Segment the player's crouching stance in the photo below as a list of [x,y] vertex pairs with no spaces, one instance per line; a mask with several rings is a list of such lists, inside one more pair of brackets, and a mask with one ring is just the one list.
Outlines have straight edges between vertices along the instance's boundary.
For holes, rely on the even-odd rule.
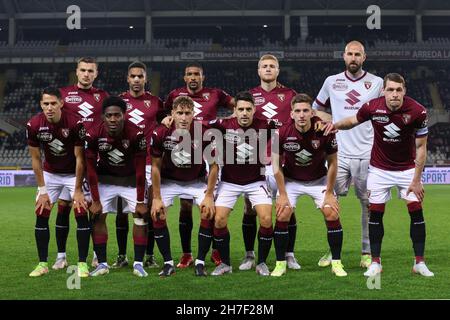
[[90,275],[97,276],[109,273],[109,267],[107,263],[106,250],[108,235],[106,223],[106,212],[117,213],[117,200],[120,195],[123,202],[123,213],[133,213],[134,220],[133,231],[135,261],[133,265],[133,274],[140,277],[145,277],[149,274],[143,269],[143,263],[147,242],[147,223],[144,219],[148,209],[144,203],[145,185],[145,174],[146,142],[144,134],[132,123],[123,121],[127,107],[125,102],[119,97],[112,96],[105,99],[102,106],[103,114],[103,121],[98,125],[88,130],[86,136],[87,148],[86,152],[87,162],[88,179],[91,190],[93,202],[89,209],[93,217],[93,237],[94,247],[99,263],[97,267]]
[[265,166],[263,162],[268,140],[272,131],[276,128],[275,122],[261,119],[254,117],[255,109],[253,96],[248,92],[239,92],[235,98],[236,104],[234,112],[236,118],[214,120],[209,122],[210,127],[221,130],[224,147],[216,150],[224,149],[224,164],[221,174],[221,180],[218,186],[217,192],[214,233],[214,238],[221,257],[222,262],[210,275],[219,276],[233,271],[230,262],[230,234],[227,227],[228,217],[238,198],[241,194],[248,197],[257,214],[260,224],[258,243],[258,263],[256,267],[257,274],[267,277],[270,273],[266,264],[266,260],[270,250],[273,238],[272,215],[272,198],[265,179],[264,170]]
[[424,198],[424,191],[421,181],[421,175],[426,161],[427,123],[427,113],[425,108],[414,100],[406,96],[405,79],[397,73],[390,73],[384,77],[384,96],[373,100],[363,105],[356,115],[342,120],[334,124],[328,124],[325,130],[325,134],[336,129],[348,130],[366,121],[370,120],[374,129],[374,145],[372,150],[367,184],[370,204],[369,233],[372,258],[372,262],[364,275],[372,278],[382,272],[381,258],[380,258],[382,239],[384,235],[383,217],[386,203],[391,198],[390,189],[395,186],[399,189],[399,197],[405,199],[410,217],[410,235],[413,245],[415,256],[415,260],[412,271],[426,277],[435,276],[427,267],[424,261],[424,255],[426,232],[422,208],[422,202]]
[[[155,129],[151,140],[153,200],[151,214],[153,220],[155,239],[164,260],[164,266],[159,275],[163,277],[169,276],[175,273],[170,246],[170,237],[166,222],[168,207],[172,205],[175,197],[191,196],[200,209],[201,219],[198,237],[198,254],[195,263],[195,276],[206,276],[205,258],[212,242],[214,207],[214,198],[213,193],[218,175],[218,165],[214,163],[210,165],[207,185],[205,181],[206,169],[202,156],[207,144],[202,142],[203,130],[199,132],[200,141],[195,140],[193,117],[194,113],[194,102],[190,97],[180,96],[173,101],[172,112],[173,124],[168,128],[162,125]],[[199,121],[198,123],[200,130],[203,125]]]
[[[68,189],[75,206],[75,215],[77,223],[77,236],[79,256],[78,271],[78,277],[88,277],[89,271],[86,262],[89,246],[90,228],[87,213],[87,205],[84,198],[81,186],[85,168],[83,149],[85,131],[82,123],[75,118],[71,117],[61,109],[63,105],[60,92],[57,88],[47,88],[42,91],[40,102],[43,112],[33,117],[27,124],[27,133],[29,149],[32,159],[32,165],[38,185],[38,193],[36,199],[36,218],[35,235],[39,258],[40,262],[29,275],[35,277],[48,273],[48,247],[50,234],[49,229],[49,218],[51,210],[64,188]],[[44,152],[45,159],[42,166],[40,150]]]
[[[339,217],[339,206],[333,190],[336,179],[337,169],[337,143],[334,135],[324,136],[322,132],[315,132],[314,127],[319,118],[313,117],[312,100],[307,94],[298,94],[291,100],[291,117],[294,121],[279,129],[274,136],[272,147],[272,161],[274,168],[274,173],[278,188],[278,197],[276,201],[276,221],[274,233],[274,242],[277,260],[275,269],[271,272],[271,276],[281,276],[286,273],[286,261],[285,256],[288,240],[288,223],[295,207],[299,196],[308,195],[313,198],[316,205],[323,213],[327,229],[327,236],[332,256],[332,272],[339,277],[347,276],[340,259],[343,239],[343,232]],[[284,159],[284,167],[280,167],[280,157]],[[328,166],[328,172],[325,164],[325,160]]]

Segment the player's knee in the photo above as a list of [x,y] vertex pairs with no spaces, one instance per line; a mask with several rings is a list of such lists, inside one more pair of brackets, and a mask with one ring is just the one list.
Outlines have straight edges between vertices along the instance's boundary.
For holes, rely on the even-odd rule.
[[323,210],[325,216],[325,220],[328,221],[335,221],[339,219],[339,213],[334,210],[329,209],[331,208],[327,208]]
[[276,220],[280,222],[289,222],[293,213],[292,214],[292,210],[288,208],[286,208],[286,209],[282,211],[280,215],[278,216]]
[[261,215],[259,221],[261,226],[265,228],[270,228],[272,225],[272,219],[271,215]]
[[216,228],[225,228],[227,225],[227,218],[223,216],[218,216],[216,215],[214,222],[215,229]]

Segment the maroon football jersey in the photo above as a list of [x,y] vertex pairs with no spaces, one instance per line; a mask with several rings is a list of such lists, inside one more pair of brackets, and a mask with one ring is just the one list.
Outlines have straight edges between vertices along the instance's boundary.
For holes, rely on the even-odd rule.
[[254,88],[249,90],[255,101],[256,111],[255,115],[262,119],[270,119],[274,121],[279,125],[283,125],[292,121],[290,116],[291,108],[290,104],[293,97],[297,94],[295,90],[285,87],[281,85],[277,85],[272,91],[266,91],[260,86]]
[[205,130],[200,124],[200,131],[197,137],[194,133],[194,123],[192,123],[189,133],[190,137],[190,150],[186,146],[179,143],[184,139],[181,135],[176,133],[175,125],[173,123],[170,129],[162,125],[158,126],[153,132],[151,140],[151,153],[152,157],[162,158],[161,178],[163,178],[180,181],[190,181],[206,177],[206,167],[203,158],[203,151],[210,142],[202,140],[202,134]]
[[[133,97],[128,91],[119,95],[127,104],[127,112],[126,120],[134,124],[143,131],[147,141],[150,141],[152,132],[157,125],[157,117],[164,113],[163,104],[160,98],[151,94],[150,92],[146,92],[142,95],[138,97]],[[150,144],[148,144],[147,152],[147,164],[151,166],[151,159],[148,155],[150,154],[150,149],[149,151]]]
[[280,128],[273,138],[276,140],[278,135],[280,157],[284,156],[283,174],[288,178],[301,181],[312,181],[321,178],[327,174],[327,169],[325,165],[327,156],[336,153],[338,149],[336,139],[334,133],[324,137],[323,132],[315,132],[314,127],[315,123],[321,119],[314,116],[311,120],[311,129],[303,133],[296,129],[294,121]]
[[81,121],[74,117],[63,111],[59,123],[50,123],[46,118],[43,112],[31,118],[27,125],[27,135],[28,145],[34,147],[39,147],[43,150],[44,154],[43,170],[52,173],[61,173],[66,174],[71,173],[75,174],[76,160],[74,150],[74,146],[83,146],[85,133],[85,130]]
[[414,168],[416,152],[415,138],[428,135],[427,123],[428,121],[426,108],[412,98],[405,96],[403,104],[399,109],[393,112],[386,105],[385,97],[374,99],[363,105],[356,115],[359,123],[370,120],[374,129],[374,143],[371,155],[370,164],[375,167],[385,170],[394,171],[401,171]]
[[87,146],[86,157],[93,159],[98,159],[97,170],[97,175],[108,175],[118,177],[123,177],[132,176],[136,174],[135,163],[135,157],[145,157],[146,153],[146,140],[143,131],[138,128],[129,122],[125,122],[123,131],[121,137],[110,137],[107,131],[106,124],[103,122],[87,130],[86,137]]
[[66,87],[60,89],[60,90],[64,104],[63,109],[82,120],[86,130],[94,126],[102,121],[102,100],[109,95],[103,90],[92,87],[89,89],[82,89],[75,85]]
[[264,119],[254,118],[252,124],[248,127],[241,127],[236,118],[219,119],[208,122],[208,127],[218,129],[223,133],[223,150],[216,149],[219,154],[222,152],[223,164],[221,179],[226,182],[242,185],[265,180],[264,169],[266,163],[265,158],[267,145],[271,138],[272,133],[276,130],[276,122]]
[[179,96],[188,96],[192,98],[194,102],[194,117],[199,120],[205,120],[207,121],[215,119],[217,116],[217,111],[219,107],[228,107],[232,99],[230,95],[224,91],[220,89],[214,88],[204,88],[198,92],[194,94],[190,94],[186,87],[182,87],[174,90],[170,92],[165,102],[164,101],[164,106],[167,112],[171,112],[173,101]]

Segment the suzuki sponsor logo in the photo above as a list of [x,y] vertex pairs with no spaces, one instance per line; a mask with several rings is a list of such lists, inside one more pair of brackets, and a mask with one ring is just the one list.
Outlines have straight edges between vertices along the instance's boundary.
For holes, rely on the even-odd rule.
[[308,152],[308,151],[304,149],[297,153],[296,153],[295,157],[296,161],[296,165],[301,166],[307,166],[311,164],[312,160],[312,153]]
[[86,102],[84,102],[78,106],[79,110],[78,112],[83,118],[87,118],[91,115],[93,114],[92,108],[93,109],[94,107],[90,104]]
[[345,101],[351,105],[353,106],[359,102],[361,101],[357,98],[361,95],[355,90],[351,90],[350,92],[346,93],[347,98],[348,97]]
[[138,109],[134,109],[134,110],[128,113],[129,117],[129,121],[130,121],[136,125],[138,125],[145,119],[142,117],[144,114],[144,113]]
[[396,142],[400,140],[397,139],[400,135],[400,133],[401,129],[393,123],[390,124],[385,126],[384,127],[385,131],[383,133],[389,138],[388,140],[384,139],[383,140],[387,141]]
[[236,148],[236,152],[237,158],[236,157],[237,163],[244,163],[248,161],[254,161],[252,160],[253,156],[253,151],[251,151],[255,148],[246,143],[243,143]]
[[272,118],[279,113],[276,110],[278,107],[272,103],[270,102],[268,103],[261,108],[265,111],[261,113],[267,118]]
[[110,164],[114,165],[118,165],[124,162],[124,157],[125,155],[120,151],[116,149],[113,150],[109,152],[108,153],[108,158],[110,162]]
[[59,156],[60,155],[65,152],[64,145],[60,140],[56,139],[55,139],[47,145],[49,146],[49,147],[53,155]]

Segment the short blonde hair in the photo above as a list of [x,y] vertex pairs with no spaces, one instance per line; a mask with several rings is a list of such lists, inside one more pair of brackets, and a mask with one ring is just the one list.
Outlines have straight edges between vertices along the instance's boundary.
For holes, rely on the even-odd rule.
[[194,108],[194,102],[191,97],[185,96],[179,96],[173,101],[172,110],[174,110],[178,108],[178,107],[191,109],[192,111]]
[[262,56],[261,56],[258,62],[258,68],[259,66],[261,62],[261,61],[266,60],[272,60],[276,62],[279,67],[279,62],[278,58],[274,55],[270,54],[266,54]]

